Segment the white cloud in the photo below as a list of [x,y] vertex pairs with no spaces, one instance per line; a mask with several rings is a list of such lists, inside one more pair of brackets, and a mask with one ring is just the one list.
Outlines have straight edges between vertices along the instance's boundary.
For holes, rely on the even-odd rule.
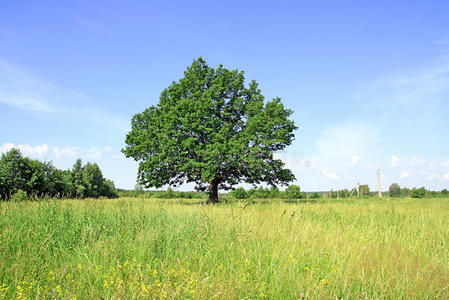
[[95,147],[90,147],[86,155],[86,158],[91,159],[96,159],[101,158],[102,154],[102,153],[99,148]]
[[338,180],[339,178],[336,173],[337,172],[332,171],[324,170],[326,169],[321,169],[321,173],[327,178],[334,180]]
[[305,159],[304,162],[304,166],[308,168],[313,167],[314,163],[314,160],[312,159]]
[[307,158],[302,158],[301,155],[297,155],[288,153],[274,153],[273,158],[282,160],[285,164],[285,167],[290,169],[293,170],[301,170],[305,168],[309,168],[313,167],[316,162],[314,159]]
[[68,147],[55,147],[54,146],[53,151],[55,158],[59,159],[64,158],[76,158],[79,156],[78,151],[79,151],[79,147],[74,147],[70,146]]
[[443,181],[449,181],[449,173],[447,173],[443,175],[442,178]]
[[4,144],[0,146],[0,153],[5,153],[9,151],[10,150],[15,147],[14,144],[10,143],[4,143]]
[[445,159],[445,160],[439,162],[439,164],[440,166],[449,168],[449,159]]
[[402,172],[399,177],[401,178],[405,178],[410,177],[410,174],[407,172]]
[[426,161],[424,159],[420,159],[416,157],[410,157],[412,158],[408,159],[408,165],[411,166],[415,167],[416,166],[420,166],[424,165]]
[[33,147],[27,144],[23,145],[18,145],[18,147],[24,155],[29,156],[35,158],[43,158],[48,154],[49,150],[49,146],[46,144],[38,145]]
[[4,144],[0,146],[0,151],[1,153],[5,153],[12,149],[12,148],[16,148],[20,150],[23,155],[28,157],[42,159],[48,154],[49,150],[49,146],[46,144],[39,145],[35,146],[31,146],[27,144],[23,144],[15,145],[12,143],[4,143]]
[[360,157],[357,155],[352,155],[351,157],[350,164],[355,165],[360,161]]
[[360,157],[361,154],[365,154],[371,152],[375,144],[379,141],[378,130],[365,123],[354,121],[332,126],[325,129],[316,142],[318,150],[317,156],[317,160],[343,161],[347,159],[347,157]]
[[433,173],[427,173],[425,177],[423,177],[427,180],[435,180],[440,178],[440,175]]
[[101,147],[93,147],[85,148],[74,146],[67,146],[63,147],[59,146],[53,146],[51,147],[46,144],[31,146],[28,144],[23,144],[16,145],[12,143],[5,143],[0,146],[0,153],[5,153],[13,148],[18,148],[24,156],[40,159],[58,159],[56,160],[65,159],[74,159],[78,158],[87,159],[97,159],[102,158],[102,153],[101,149],[107,149],[104,151],[111,151],[109,146]]
[[391,163],[390,163],[392,167],[396,167],[397,166],[399,162],[399,158],[397,156],[393,155],[391,157]]
[[106,146],[102,148],[104,151],[109,152],[113,150],[112,147],[108,146]]

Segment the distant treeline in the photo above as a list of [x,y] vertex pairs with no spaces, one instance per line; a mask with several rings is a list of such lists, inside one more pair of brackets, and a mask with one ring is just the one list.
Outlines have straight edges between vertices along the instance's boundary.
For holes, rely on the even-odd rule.
[[104,178],[100,169],[96,163],[88,163],[83,166],[80,159],[77,160],[71,170],[60,170],[54,167],[51,162],[43,162],[24,157],[18,149],[12,149],[6,153],[1,155],[0,164],[0,199],[7,200],[23,200],[29,198],[54,197],[60,198],[64,197],[68,198],[105,197],[119,197],[112,181]]
[[[389,192],[383,192],[383,196],[389,196],[393,198],[402,197],[420,198],[431,197],[449,197],[449,192],[446,188],[441,191],[431,191],[427,190],[423,187],[419,188],[401,188],[397,183],[393,183],[389,188]],[[346,198],[358,196],[358,193],[356,189],[351,190],[345,189],[327,192],[322,192],[319,194],[323,197],[334,198]],[[379,192],[375,191],[370,191],[369,186],[365,184],[359,186],[359,192],[361,197],[377,196]]]
[[163,198],[167,199],[172,198],[179,198],[194,199],[207,198],[208,194],[204,192],[186,191],[174,191],[169,186],[166,191],[159,191],[143,190],[138,184],[134,190],[118,189],[118,195],[121,197],[131,197],[154,198]]
[[252,198],[259,199],[304,199],[310,198],[313,199],[320,198],[320,194],[316,193],[308,194],[304,192],[301,192],[299,185],[289,185],[284,191],[280,191],[277,187],[271,187],[269,188],[265,187],[253,188],[246,190],[242,187],[235,189],[228,193],[229,197],[237,199],[248,199]]
[[[254,198],[265,199],[274,198],[296,199],[317,198],[321,198],[318,193],[307,194],[300,191],[300,187],[296,185],[290,185],[285,191],[281,191],[276,187],[266,188],[262,187],[246,190],[242,187],[233,190],[226,194],[222,194],[223,197],[227,197],[235,199],[245,199]],[[173,191],[170,187],[165,191],[144,191],[138,184],[134,190],[118,190],[119,195],[125,197],[163,198],[207,198],[208,194],[204,192],[182,191]]]
[[389,188],[389,196],[392,197],[410,197],[414,198],[435,197],[449,197],[449,192],[447,189],[443,189],[443,190],[439,192],[435,191],[431,191],[427,190],[423,187],[419,188],[411,188],[413,189],[405,188],[401,188],[397,183],[393,183]]
[[[266,187],[252,188],[247,190],[242,187],[237,188],[221,196],[231,199],[309,199],[332,198],[366,197],[377,196],[377,191],[370,191],[368,184],[359,185],[359,196],[356,189],[350,190],[346,189],[316,192],[301,192],[299,185],[290,185],[284,191],[280,191],[277,187]],[[170,187],[165,191],[151,191],[145,190],[137,184],[135,190],[127,190],[119,189],[118,193],[120,197],[164,198],[194,198],[198,199],[207,198],[207,193],[203,192],[185,191],[173,191]],[[405,188],[400,188],[397,184],[392,184],[389,192],[383,194],[384,196],[397,197],[409,197],[413,198],[436,197],[449,197],[449,192],[445,189],[440,192],[434,191],[429,191],[424,188],[415,188],[411,189]],[[397,187],[399,187],[399,192],[397,192]]]

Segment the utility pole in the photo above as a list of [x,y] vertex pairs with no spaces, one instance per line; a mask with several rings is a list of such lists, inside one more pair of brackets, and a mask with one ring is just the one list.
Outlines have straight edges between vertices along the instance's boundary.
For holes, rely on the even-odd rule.
[[357,186],[357,194],[359,198],[360,196],[360,186],[358,181]]
[[378,168],[377,172],[378,180],[378,197],[381,198],[382,196],[381,188],[380,177],[380,171]]

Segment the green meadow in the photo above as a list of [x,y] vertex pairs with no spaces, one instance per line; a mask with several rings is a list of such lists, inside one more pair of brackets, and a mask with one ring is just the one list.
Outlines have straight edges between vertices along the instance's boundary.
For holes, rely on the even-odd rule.
[[449,198],[417,199],[401,199],[377,198],[307,202],[264,201],[227,203],[207,206],[202,199],[156,199],[118,198],[120,199],[50,200],[0,203],[0,298],[35,299],[283,299],[402,299],[406,298],[427,299],[449,299]]

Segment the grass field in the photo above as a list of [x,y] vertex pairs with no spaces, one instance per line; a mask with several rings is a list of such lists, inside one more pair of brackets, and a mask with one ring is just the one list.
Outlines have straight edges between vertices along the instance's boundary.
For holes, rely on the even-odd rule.
[[114,200],[66,200],[10,203],[0,202],[0,298],[79,299],[155,298],[160,299],[315,299],[350,299],[449,298],[449,199],[375,199],[306,203],[287,203],[279,201],[253,204],[235,203],[212,206],[202,204],[201,200],[167,200],[122,198]]

